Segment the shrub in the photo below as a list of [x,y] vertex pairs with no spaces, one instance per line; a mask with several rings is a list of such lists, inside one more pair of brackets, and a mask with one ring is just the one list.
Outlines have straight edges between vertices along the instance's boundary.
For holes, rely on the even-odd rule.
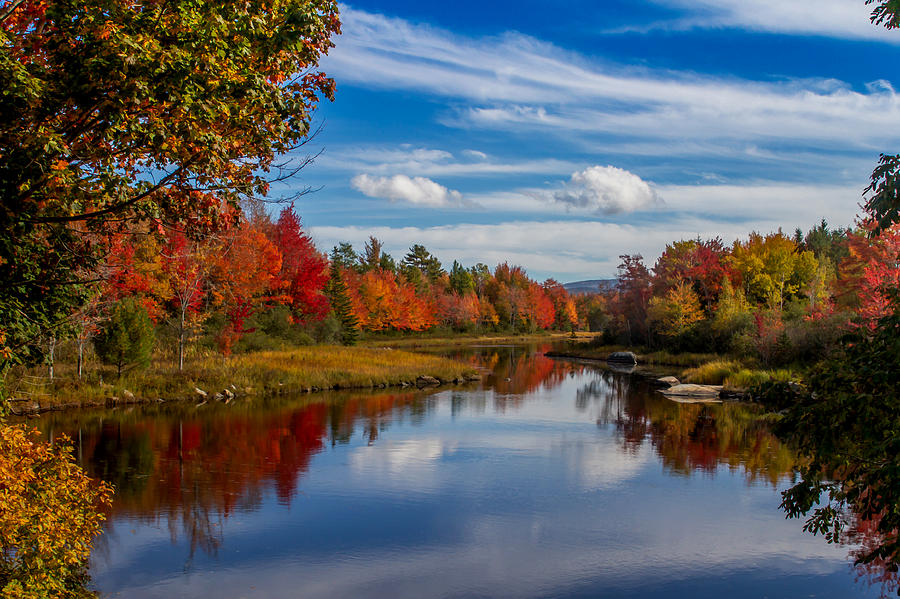
[[31,598],[56,597],[70,598],[93,596],[83,588],[86,581],[86,563],[89,556],[93,537],[99,533],[104,516],[98,508],[110,506],[112,490],[107,484],[93,482],[73,461],[70,447],[64,438],[53,445],[39,442],[37,431],[29,431],[23,426],[0,425],[0,588],[3,597]]

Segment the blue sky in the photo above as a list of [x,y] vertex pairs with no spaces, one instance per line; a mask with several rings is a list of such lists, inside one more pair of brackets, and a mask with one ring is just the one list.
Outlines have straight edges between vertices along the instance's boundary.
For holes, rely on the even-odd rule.
[[824,217],[837,226],[851,224],[879,151],[897,151],[900,128],[900,34],[870,25],[864,0],[820,0],[814,4],[768,0],[654,0],[551,2],[542,1],[425,3],[363,1],[342,5],[343,33],[321,67],[337,81],[337,98],[316,113],[323,130],[305,149],[324,152],[290,186],[322,188],[298,200],[297,209],[322,250],[346,239],[359,248],[373,234],[399,259],[411,244],[422,243],[446,263],[511,262],[523,265],[536,278],[554,277],[562,281],[613,276],[621,253],[641,253],[652,264],[668,242],[682,238],[720,236],[728,243],[752,230],[808,228]]

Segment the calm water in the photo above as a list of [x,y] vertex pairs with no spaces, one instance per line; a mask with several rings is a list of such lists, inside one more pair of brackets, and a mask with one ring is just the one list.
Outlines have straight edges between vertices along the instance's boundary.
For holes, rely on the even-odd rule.
[[72,435],[83,466],[117,486],[117,496],[108,525],[90,565],[94,587],[107,597],[274,597],[835,597],[878,597],[881,588],[869,587],[849,564],[849,547],[831,546],[802,532],[802,522],[785,520],[777,505],[793,469],[793,457],[741,406],[676,405],[661,397],[638,378],[550,358],[525,348],[478,348],[463,355],[491,371],[481,384],[435,391],[320,395],[206,406],[164,405],[151,408],[45,417],[38,422],[47,435]]

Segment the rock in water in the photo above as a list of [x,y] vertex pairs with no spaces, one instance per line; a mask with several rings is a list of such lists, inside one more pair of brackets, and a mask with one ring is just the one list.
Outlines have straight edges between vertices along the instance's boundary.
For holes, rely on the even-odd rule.
[[422,375],[416,378],[416,386],[421,387],[435,385],[439,385],[442,383],[437,378],[427,375]]
[[719,385],[678,384],[666,389],[659,390],[660,392],[669,397],[687,397],[699,399],[719,399],[723,387]]
[[673,387],[680,384],[680,381],[676,377],[672,376],[661,377],[661,378],[657,379],[657,383],[658,383],[662,386],[669,387]]
[[607,362],[621,364],[637,364],[637,360],[636,355],[632,352],[613,352],[607,357]]

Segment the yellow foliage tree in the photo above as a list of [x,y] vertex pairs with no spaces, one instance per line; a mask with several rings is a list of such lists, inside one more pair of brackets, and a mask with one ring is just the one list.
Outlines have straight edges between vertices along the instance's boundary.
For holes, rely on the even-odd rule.
[[703,319],[703,314],[697,294],[690,285],[680,281],[662,297],[656,296],[650,299],[648,307],[648,313],[651,323],[658,327],[659,332],[664,335],[675,336],[682,333],[695,323]]
[[70,598],[94,596],[83,587],[86,580],[86,563],[90,553],[93,539],[99,532],[104,516],[100,509],[111,505],[112,489],[105,483],[92,481],[73,461],[70,446],[65,439],[52,444],[40,442],[37,431],[29,431],[25,427],[0,424],[0,595],[5,599]]

